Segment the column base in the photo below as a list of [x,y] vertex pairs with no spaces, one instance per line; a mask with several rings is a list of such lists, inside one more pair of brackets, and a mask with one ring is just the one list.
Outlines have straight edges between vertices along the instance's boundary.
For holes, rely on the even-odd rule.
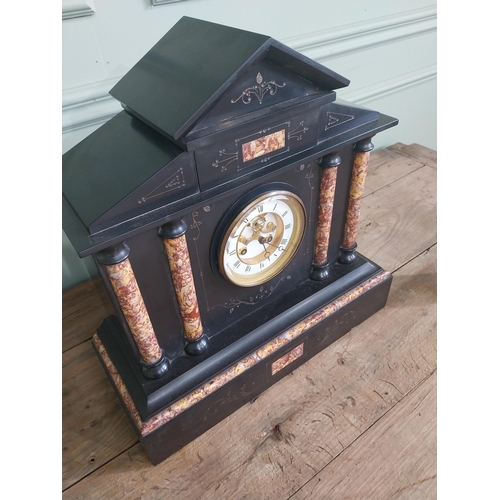
[[309,278],[315,281],[323,281],[328,279],[330,275],[329,263],[328,262],[324,264],[319,264],[313,263],[311,266],[311,270]]
[[352,247],[348,248],[340,247],[340,253],[337,261],[342,264],[351,264],[356,260],[356,256],[357,254],[355,251],[357,247],[357,243],[355,243]]
[[186,343],[184,349],[185,353],[191,356],[199,356],[207,351],[209,345],[209,341],[208,336],[204,334],[198,339],[194,340],[190,340],[185,338]]
[[167,372],[169,367],[168,360],[165,356],[163,349],[161,349],[162,355],[158,361],[154,363],[150,364],[145,363],[141,362],[142,371],[144,375],[147,379],[154,380],[162,378]]

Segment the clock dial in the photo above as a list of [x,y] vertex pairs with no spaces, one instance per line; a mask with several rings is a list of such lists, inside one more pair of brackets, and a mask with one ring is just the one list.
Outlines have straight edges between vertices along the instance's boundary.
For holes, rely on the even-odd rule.
[[248,287],[262,284],[277,275],[292,259],[301,243],[305,227],[305,210],[302,202],[299,197],[288,191],[272,191],[258,197],[249,204],[238,214],[230,225],[222,241],[219,256],[219,266],[222,273],[228,280],[239,286]]

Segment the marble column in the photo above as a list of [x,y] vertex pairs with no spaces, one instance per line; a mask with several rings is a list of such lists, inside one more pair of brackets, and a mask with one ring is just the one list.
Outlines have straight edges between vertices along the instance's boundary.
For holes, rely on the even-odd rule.
[[155,379],[162,377],[168,371],[168,361],[160,347],[129,259],[130,249],[124,242],[117,246],[105,249],[97,254],[97,261],[104,266],[111,285],[116,296],[119,305],[142,359],[141,363],[144,375],[148,378]]
[[203,329],[192,271],[185,233],[187,229],[186,223],[182,219],[162,225],[158,233],[163,239],[167,256],[184,330],[185,352],[191,355],[201,355],[208,347],[208,337],[203,333]]
[[328,255],[331,225],[333,215],[335,192],[337,176],[338,166],[341,162],[340,156],[334,152],[323,157],[320,162],[320,166],[322,170],[319,195],[317,225],[315,240],[314,259],[310,275],[310,278],[317,281],[321,281],[329,277],[329,268]]
[[355,250],[357,246],[356,240],[359,224],[362,198],[364,191],[364,187],[368,166],[370,152],[374,147],[371,141],[371,137],[357,142],[354,148],[354,156],[349,197],[343,240],[338,261],[341,263],[346,264],[353,262],[356,258]]

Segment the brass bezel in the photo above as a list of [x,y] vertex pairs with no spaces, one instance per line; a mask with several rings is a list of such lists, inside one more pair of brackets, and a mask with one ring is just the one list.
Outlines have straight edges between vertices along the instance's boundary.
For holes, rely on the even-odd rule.
[[[262,194],[257,197],[250,202],[237,214],[229,225],[222,238],[218,257],[219,269],[222,275],[229,281],[237,286],[246,287],[251,287],[260,285],[270,280],[280,273],[291,261],[296,254],[304,237],[306,221],[306,212],[305,207],[300,197],[290,191],[282,190],[273,190]],[[243,224],[249,213],[251,213],[259,203],[268,198],[279,195],[286,196],[284,200],[291,210],[294,217],[294,225],[292,235],[287,246],[287,252],[281,255],[267,268],[257,273],[250,276],[246,276],[236,273],[228,273],[224,264],[224,258],[226,251],[228,240],[236,228]]]

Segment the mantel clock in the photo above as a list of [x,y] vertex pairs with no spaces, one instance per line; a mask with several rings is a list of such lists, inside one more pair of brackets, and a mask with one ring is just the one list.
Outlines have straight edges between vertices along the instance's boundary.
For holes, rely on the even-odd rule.
[[63,227],[81,258],[92,254],[115,308],[115,314],[105,319],[93,338],[94,348],[152,463],[159,463],[275,383],[386,305],[392,276],[358,252],[356,242],[364,183],[374,135],[397,124],[397,119],[335,99],[335,90],[349,85],[349,80],[269,37],[184,16],[109,92],[124,109],[63,156]]

